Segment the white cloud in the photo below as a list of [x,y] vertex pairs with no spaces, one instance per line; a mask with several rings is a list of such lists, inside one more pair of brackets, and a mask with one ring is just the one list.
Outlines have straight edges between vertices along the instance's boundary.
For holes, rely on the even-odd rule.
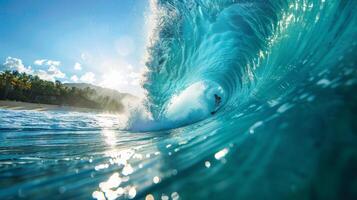
[[92,72],[88,72],[86,73],[80,77],[80,81],[87,83],[93,83],[95,80],[95,74]]
[[39,65],[39,66],[43,65],[46,61],[46,59],[38,59],[40,60],[35,60],[34,63],[35,65]]
[[34,73],[31,67],[32,66],[25,67],[21,59],[11,57],[7,57],[5,61],[5,63],[3,63],[4,66],[12,70],[16,70],[21,73],[24,72],[30,74]]
[[50,81],[54,81],[57,79],[62,79],[66,77],[66,74],[61,71],[58,67],[60,66],[61,62],[59,61],[44,59],[34,60],[34,64],[41,66],[48,66],[48,67],[47,71],[43,70],[39,70],[36,72],[34,73],[37,75],[42,79]]
[[53,76],[52,76],[45,71],[43,70],[39,70],[34,74],[36,75],[41,79],[43,79],[49,81],[54,81],[54,80]]
[[91,53],[87,52],[82,52],[80,55],[80,57],[81,61],[87,63],[91,63],[93,61],[93,57]]
[[65,78],[66,76],[61,70],[56,67],[52,65],[52,67],[51,65],[48,69],[48,73],[50,74],[55,78]]
[[57,66],[57,67],[62,63],[60,61],[48,60],[47,60],[46,64],[50,66]]
[[42,66],[43,65],[52,66],[56,66],[56,67],[60,66],[61,62],[59,61],[50,60],[46,59],[37,59],[39,60],[35,60],[34,63],[36,65]]
[[88,56],[86,53],[81,53],[81,58],[83,61],[87,60]]
[[35,71],[30,67],[32,66],[26,67],[24,65],[21,59],[9,57],[7,57],[4,64],[3,65],[8,68],[12,70],[16,70],[20,72],[24,72],[28,74],[31,74],[39,76],[42,79],[50,81],[54,81],[57,79],[62,79],[66,77],[66,74],[61,71],[58,67],[61,63],[58,61],[49,60],[43,59],[35,60],[33,64],[41,66],[43,65],[47,65],[49,69],[45,70],[40,69]]
[[47,71],[43,70],[37,70],[39,71],[35,72],[35,75],[37,75],[42,79],[50,81],[55,81],[57,79],[61,78],[61,79],[66,77],[66,75],[56,67],[54,66],[49,66],[48,70]]
[[73,75],[73,77],[72,75],[70,79],[74,82],[78,82],[79,78],[75,75]]
[[81,64],[77,62],[76,62],[74,66],[74,69],[79,71],[82,70]]

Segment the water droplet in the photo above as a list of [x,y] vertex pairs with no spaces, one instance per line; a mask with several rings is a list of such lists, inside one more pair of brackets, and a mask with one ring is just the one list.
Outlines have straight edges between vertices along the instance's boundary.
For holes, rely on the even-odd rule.
[[153,179],[153,182],[156,184],[160,182],[160,178],[157,176],[156,175]]
[[101,200],[106,200],[106,199],[103,192],[98,191],[94,191],[92,194],[92,196],[94,199]]
[[283,113],[293,107],[293,105],[288,103],[286,103],[282,105],[277,109],[278,114],[279,113]]
[[263,121],[259,121],[257,122],[253,125],[250,127],[249,132],[250,134],[254,134],[256,128],[258,128],[258,127],[263,125]]
[[129,190],[128,195],[129,195],[129,199],[133,199],[136,195],[136,191],[135,187],[131,187]]
[[174,200],[178,200],[179,198],[179,194],[177,192],[173,192],[171,195],[171,198]]
[[226,148],[225,148],[221,150],[214,155],[214,157],[218,160],[219,160],[224,157],[225,157],[229,150]]
[[125,175],[125,176],[130,174],[133,173],[134,170],[133,169],[130,164],[129,164],[125,165],[125,166],[122,171],[122,174]]
[[164,193],[161,197],[161,200],[169,200],[169,196],[168,196],[165,194]]
[[331,83],[332,82],[326,79],[322,79],[318,81],[317,84],[317,85],[321,85],[323,88],[328,87]]
[[148,194],[147,196],[146,194],[145,200],[154,200],[154,196],[152,194]]
[[209,161],[205,161],[205,166],[206,168],[210,168],[211,164]]

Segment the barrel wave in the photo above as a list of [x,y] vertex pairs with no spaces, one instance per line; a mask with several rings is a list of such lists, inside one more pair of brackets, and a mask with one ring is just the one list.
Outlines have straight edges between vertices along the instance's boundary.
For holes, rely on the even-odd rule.
[[[356,1],[299,0],[293,1],[276,0],[272,1],[233,0],[191,1],[160,0],[153,3],[155,25],[149,49],[148,70],[144,87],[148,92],[148,108],[156,120],[170,121],[173,115],[170,108],[173,100],[189,88],[197,84],[206,85],[201,89],[195,89],[195,94],[201,92],[205,95],[187,96],[185,107],[193,112],[181,118],[182,122],[170,124],[186,126],[177,130],[185,138],[194,138],[177,159],[184,163],[185,175],[180,176],[181,183],[166,184],[168,188],[179,187],[188,199],[209,198],[211,194],[222,199],[229,199],[233,197],[245,199],[330,198],[350,198],[356,195],[350,183],[357,178],[347,177],[351,167],[356,165],[356,140],[351,142],[352,138],[356,139],[356,126],[351,122],[357,108],[355,104],[356,58]],[[203,115],[191,115],[198,110],[203,111],[194,102],[199,101],[210,106],[214,102],[213,93],[207,92],[208,88],[215,90],[219,88],[223,99],[222,107],[214,116],[207,112]],[[220,150],[229,153],[228,163],[212,171],[205,169],[197,170],[206,162],[209,167],[209,156]],[[327,181],[335,184],[336,188],[330,191]],[[176,115],[182,115],[184,108],[176,110]],[[334,162],[334,167],[327,165]],[[213,107],[206,106],[209,111]]]
[[[151,4],[152,14],[148,19],[153,28],[150,34],[146,62],[147,69],[143,86],[146,91],[145,108],[132,111],[127,124],[120,118],[105,115],[53,113],[16,113],[16,118],[6,117],[0,120],[4,133],[0,137],[9,139],[0,145],[2,168],[0,198],[7,199],[34,197],[45,199],[56,197],[70,199],[194,199],[357,199],[356,187],[357,151],[357,128],[356,123],[357,103],[357,1],[353,0],[153,0]],[[215,93],[221,97],[220,105],[215,104]],[[2,116],[14,116],[8,111],[0,110]],[[35,125],[31,117],[43,120]]]
[[239,111],[243,105],[256,100],[266,102],[284,97],[303,84],[315,81],[323,74],[331,70],[336,70],[346,60],[350,59],[345,67],[353,68],[354,61],[353,57],[355,52],[356,18],[353,14],[355,3],[351,1],[332,2],[320,1],[155,1],[153,7],[156,24],[149,48],[149,57],[147,63],[148,71],[144,88],[148,91],[149,109],[155,119],[162,119],[166,117],[166,113],[172,98],[194,84],[200,82],[210,87],[219,87],[223,88],[224,104],[224,115],[231,114]]

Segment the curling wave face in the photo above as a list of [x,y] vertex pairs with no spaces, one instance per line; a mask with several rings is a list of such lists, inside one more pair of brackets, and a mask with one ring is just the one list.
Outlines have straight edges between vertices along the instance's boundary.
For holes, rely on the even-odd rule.
[[[308,0],[302,1],[254,1],[250,0],[242,1],[207,1],[187,1],[161,0],[152,2],[155,11],[154,16],[156,25],[149,48],[149,57],[147,63],[148,71],[144,87],[148,92],[148,106],[155,119],[160,120],[167,117],[167,113],[173,98],[191,86],[200,82],[208,83],[206,87],[211,87],[211,83],[223,89],[225,111],[220,112],[227,116],[227,111],[232,114],[239,111],[243,105],[255,99],[267,101],[283,97],[300,84],[324,70],[335,69],[341,61],[336,58],[345,56],[346,52],[354,51],[356,42],[351,40],[356,36],[356,18],[352,13],[356,3],[352,1],[333,2]],[[215,102],[213,96],[206,101]],[[280,84],[286,84],[283,89]]]
[[[324,198],[324,193],[337,198],[343,197],[338,188],[329,191],[328,186],[321,182],[323,176],[341,188],[346,188],[346,197],[352,197],[352,186],[343,182],[351,180],[342,174],[348,173],[351,166],[356,166],[356,148],[345,142],[355,137],[356,128],[351,121],[356,110],[355,100],[356,82],[356,54],[357,18],[354,12],[357,8],[356,1],[295,0],[273,0],[269,1],[249,0],[201,0],[197,1],[185,0],[159,0],[153,2],[155,27],[149,49],[147,64],[148,70],[144,87],[148,92],[148,108],[156,120],[181,120],[182,123],[167,125],[173,129],[182,124],[187,126],[172,131],[181,133],[180,137],[212,138],[205,142],[199,140],[187,147],[200,162],[190,161],[182,154],[178,156],[184,162],[190,163],[185,172],[189,174],[201,174],[203,170],[192,171],[192,165],[200,163],[209,155],[232,152],[230,164],[202,178],[181,178],[187,185],[179,183],[166,186],[171,189],[179,186],[184,192],[186,198],[208,198],[210,194],[219,193],[223,199],[228,198],[223,191],[229,191],[231,195],[245,199],[278,198],[295,197],[300,198],[315,195],[319,198]],[[215,114],[191,115],[198,110],[203,110],[194,105],[198,102],[209,110],[214,99],[197,93],[208,94],[207,89],[220,90],[223,97],[222,108]],[[172,103],[178,96],[184,96],[183,106],[193,112],[185,112],[181,109],[172,109]],[[326,164],[330,156],[345,157],[348,161],[338,158],[339,168],[329,168]],[[203,89],[196,89],[193,97],[180,95],[198,84],[203,84]],[[208,190],[193,194],[186,191],[198,191],[202,186]],[[255,188],[260,184],[264,185],[265,190]],[[210,161],[206,161],[204,165],[210,167]],[[278,178],[276,174],[285,174]],[[208,187],[205,183],[213,184]]]

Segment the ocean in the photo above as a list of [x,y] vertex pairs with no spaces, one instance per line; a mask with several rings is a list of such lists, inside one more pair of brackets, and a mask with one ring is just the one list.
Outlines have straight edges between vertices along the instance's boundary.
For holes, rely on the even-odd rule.
[[[152,0],[152,31],[148,45],[147,70],[143,86],[147,95],[141,106],[121,115],[59,111],[36,112],[32,111],[0,110],[0,199],[216,199],[357,199],[357,48],[357,1],[349,0]],[[223,98],[219,106],[215,105],[214,93]]]

